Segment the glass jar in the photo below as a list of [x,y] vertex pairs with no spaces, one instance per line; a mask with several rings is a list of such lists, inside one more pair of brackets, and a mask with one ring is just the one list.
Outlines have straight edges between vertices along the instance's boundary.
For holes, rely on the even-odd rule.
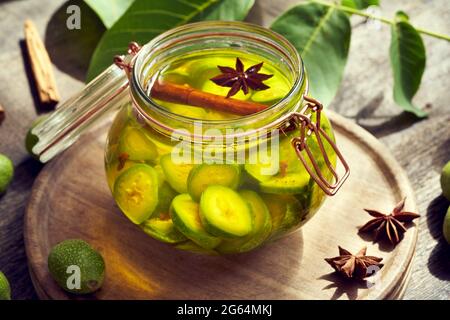
[[[105,149],[105,168],[109,187],[121,211],[151,237],[180,249],[196,252],[225,254],[249,251],[298,229],[318,210],[327,195],[334,195],[348,175],[349,169],[334,142],[333,130],[318,101],[307,97],[308,83],[304,65],[295,48],[285,39],[272,31],[251,24],[232,22],[201,22],[180,27],[162,34],[141,48],[135,43],[130,44],[128,55],[114,58],[115,64],[94,80],[79,94],[64,104],[46,121],[33,130],[40,140],[33,150],[45,162],[73,143],[83,131],[109,110],[119,110],[110,128]],[[263,74],[254,78],[267,80],[266,86],[249,82],[248,94],[238,91],[235,97],[223,97],[233,84],[222,87],[210,81],[212,75],[229,72],[236,59],[236,71],[240,62],[248,66],[255,61],[253,72]],[[346,173],[340,178],[335,170],[337,159],[343,164]],[[250,72],[248,68],[241,76],[248,80]],[[230,112],[235,106],[241,110]]]

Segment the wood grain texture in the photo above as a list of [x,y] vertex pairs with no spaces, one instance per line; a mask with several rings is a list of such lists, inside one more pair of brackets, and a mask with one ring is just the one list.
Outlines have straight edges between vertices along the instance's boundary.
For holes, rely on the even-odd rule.
[[[408,270],[414,251],[418,230],[412,223],[402,242],[395,248],[385,244],[373,244],[368,237],[361,238],[357,231],[370,217],[361,208],[366,207],[389,211],[402,197],[407,197],[406,209],[416,211],[413,191],[404,172],[383,146],[372,136],[358,126],[330,111],[330,118],[333,124],[339,145],[352,169],[352,175],[337,195],[328,199],[317,215],[298,232],[251,253],[232,256],[202,256],[180,251],[151,239],[125,218],[116,207],[106,183],[103,159],[106,126],[87,135],[68,151],[47,165],[40,174],[35,183],[25,218],[25,240],[30,269],[41,298],[64,299],[71,298],[58,287],[48,272],[47,259],[50,249],[58,242],[68,238],[82,238],[101,251],[107,266],[107,274],[103,289],[91,297],[99,299],[335,299],[376,299],[397,297],[401,284],[407,280]],[[355,252],[364,246],[368,246],[368,254],[383,257],[384,266],[374,287],[367,289],[365,283],[349,283],[338,277],[323,259],[337,255],[337,244]]]
[[[361,23],[362,19],[354,16],[352,20],[353,30],[350,52],[343,83],[334,101],[329,107],[364,127],[382,141],[393,154],[406,171],[415,191],[418,207],[423,216],[420,221],[420,233],[411,273],[411,279],[405,293],[405,299],[448,299],[450,295],[450,248],[442,238],[441,231],[443,218],[449,202],[441,196],[439,177],[441,168],[450,158],[450,115],[448,81],[450,74],[450,43],[424,36],[427,53],[427,65],[420,90],[414,100],[418,106],[431,105],[429,118],[419,121],[402,113],[392,100],[392,82],[388,54],[390,31],[388,27],[369,23]],[[17,299],[27,299],[36,297],[29,277],[23,242],[23,215],[33,181],[41,167],[27,156],[23,143],[26,132],[31,122],[36,116],[37,92],[32,90],[30,68],[23,52],[23,23],[27,17],[34,21],[56,66],[55,75],[62,101],[80,89],[89,56],[98,38],[79,37],[85,33],[95,34],[94,30],[102,30],[101,23],[85,26],[92,14],[82,8],[82,30],[69,32],[65,28],[65,9],[69,3],[62,0],[19,1],[0,1],[0,101],[7,113],[6,119],[0,127],[0,151],[11,157],[16,167],[16,174],[7,194],[0,198],[0,268],[11,280],[13,297]],[[392,17],[396,10],[402,9],[407,12],[415,25],[442,33],[450,34],[450,2],[446,0],[382,0],[380,15]],[[257,0],[248,20],[268,26],[275,17],[300,0]],[[76,50],[71,46],[81,38],[89,50]],[[71,1],[81,5],[83,1]]]

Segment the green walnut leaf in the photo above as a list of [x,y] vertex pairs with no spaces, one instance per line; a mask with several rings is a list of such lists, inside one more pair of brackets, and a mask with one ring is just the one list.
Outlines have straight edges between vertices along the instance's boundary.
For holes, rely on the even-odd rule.
[[328,6],[317,3],[308,3],[298,5],[289,10],[275,20],[270,28],[286,37],[296,48],[301,55],[308,73],[310,84],[310,94],[314,97],[320,100],[326,105],[330,103],[339,89],[348,55],[351,35],[351,27],[348,15],[340,11],[333,6]]
[[254,0],[141,0],[135,0],[128,9],[112,27],[105,32],[95,50],[91,60],[88,72],[87,81],[91,80],[112,63],[114,55],[125,53],[129,42],[135,41],[141,44],[145,44],[153,38],[163,32],[177,26],[192,22],[206,20],[214,20],[220,18],[224,20],[243,20],[254,3]]
[[194,20],[197,21],[210,20],[233,21],[237,21],[244,20],[250,10],[253,6],[255,0],[223,0],[218,3],[214,6],[209,6],[205,11],[200,13]]
[[344,6],[356,9],[361,10],[368,8],[370,6],[378,6],[379,4],[379,0],[341,0],[341,5]]
[[391,30],[390,59],[393,72],[394,82],[393,96],[396,103],[402,107],[405,111],[410,112],[419,117],[426,117],[427,113],[413,105],[412,100],[420,85],[422,76],[425,68],[426,56],[424,44],[420,35],[408,21],[408,16],[401,11],[396,13],[396,18]]
[[130,6],[134,0],[84,0],[99,17],[101,21],[102,21],[106,28],[110,28],[125,12]]

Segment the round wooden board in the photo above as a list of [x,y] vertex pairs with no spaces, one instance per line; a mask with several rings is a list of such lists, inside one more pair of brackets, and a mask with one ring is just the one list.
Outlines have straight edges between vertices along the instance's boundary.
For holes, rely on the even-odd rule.
[[[31,274],[39,296],[44,299],[81,299],[63,292],[50,277],[47,266],[47,257],[51,247],[64,239],[79,238],[86,240],[101,252],[106,261],[107,271],[103,288],[93,295],[82,298],[99,299],[392,299],[401,297],[408,275],[418,234],[417,225],[412,223],[401,244],[394,248],[387,245],[374,243],[358,234],[358,228],[371,217],[361,209],[374,208],[387,212],[406,195],[406,209],[417,212],[413,191],[404,172],[385,147],[364,129],[336,114],[328,111],[336,132],[337,141],[351,168],[351,175],[337,195],[328,199],[315,217],[297,232],[253,252],[231,256],[203,256],[177,250],[151,239],[122,215],[114,203],[106,182],[103,164],[103,150],[105,138],[105,126],[87,134],[74,146],[45,166],[35,183],[25,217],[25,241]],[[349,282],[336,275],[323,258],[338,255],[338,244],[354,253],[364,246],[368,246],[368,254],[383,257],[384,266],[372,281],[376,284],[371,286],[364,282]]]

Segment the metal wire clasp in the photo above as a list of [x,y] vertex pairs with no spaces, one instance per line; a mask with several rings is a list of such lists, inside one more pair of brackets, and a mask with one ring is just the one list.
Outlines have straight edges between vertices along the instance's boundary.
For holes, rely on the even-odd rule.
[[[291,119],[299,129],[300,133],[298,137],[293,138],[291,142],[299,158],[310,175],[326,194],[331,196],[336,194],[336,193],[348,177],[350,172],[349,166],[343,157],[337,146],[333,141],[320,126],[321,113],[323,106],[320,102],[307,96],[303,96],[306,103],[306,105],[302,113],[293,113]],[[334,182],[328,181],[323,174],[306,141],[313,133],[316,137],[319,148],[325,163],[328,169],[332,174]],[[330,160],[323,144],[322,137],[326,140],[336,154],[345,170],[344,176],[340,177]],[[311,119],[312,113],[316,113],[316,122],[314,123]],[[313,167],[309,165],[303,153],[304,151]]]
[[138,43],[134,42],[130,42],[128,46],[128,51],[127,49],[128,56],[122,55],[118,55],[114,56],[114,60],[113,60],[115,65],[124,70],[127,75],[128,79],[130,76],[130,72],[131,72],[134,61],[135,58],[138,52],[140,51],[141,47]]

